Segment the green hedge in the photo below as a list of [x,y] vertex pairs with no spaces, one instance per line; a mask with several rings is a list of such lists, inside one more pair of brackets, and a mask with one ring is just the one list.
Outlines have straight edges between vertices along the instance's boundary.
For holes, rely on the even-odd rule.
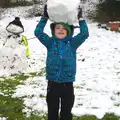
[[94,18],[99,21],[101,22],[116,21],[120,21],[120,0],[105,0],[105,1],[98,4],[97,7],[96,16]]

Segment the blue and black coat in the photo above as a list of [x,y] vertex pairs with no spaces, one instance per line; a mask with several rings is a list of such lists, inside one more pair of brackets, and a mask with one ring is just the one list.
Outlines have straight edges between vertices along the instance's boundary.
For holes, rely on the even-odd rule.
[[59,83],[60,82],[71,82],[75,81],[76,67],[76,51],[79,46],[88,38],[89,34],[87,25],[85,21],[86,20],[79,21],[80,31],[81,32],[77,34],[74,38],[72,33],[68,36],[63,39],[59,39],[55,37],[54,36],[50,37],[45,33],[44,32],[44,28],[47,22],[47,20],[46,19],[42,17],[40,21],[36,27],[35,31],[35,35],[39,40],[47,49],[46,69],[46,79],[48,80],[55,81]]

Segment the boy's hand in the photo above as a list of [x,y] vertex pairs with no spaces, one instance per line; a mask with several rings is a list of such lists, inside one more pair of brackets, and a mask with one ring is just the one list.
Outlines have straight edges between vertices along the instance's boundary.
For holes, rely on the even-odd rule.
[[81,17],[82,19],[82,8],[79,7],[78,10],[78,16],[77,14],[78,21]]
[[47,4],[45,4],[44,9],[43,17],[47,19],[49,19],[48,13],[47,10]]

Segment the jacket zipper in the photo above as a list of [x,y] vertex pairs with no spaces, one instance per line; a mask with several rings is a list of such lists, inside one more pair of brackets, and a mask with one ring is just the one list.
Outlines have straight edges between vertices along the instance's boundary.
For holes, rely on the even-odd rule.
[[62,82],[60,80],[60,75],[62,68],[62,60],[63,58],[60,51],[61,49],[61,42],[59,41],[57,41],[57,50],[59,58],[60,69],[58,75],[59,73],[58,78],[58,82]]

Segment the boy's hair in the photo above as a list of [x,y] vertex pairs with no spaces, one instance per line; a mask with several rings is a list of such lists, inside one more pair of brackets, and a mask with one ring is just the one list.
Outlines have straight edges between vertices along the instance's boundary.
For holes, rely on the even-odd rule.
[[55,36],[54,33],[55,25],[59,24],[63,25],[66,29],[67,31],[67,35],[72,35],[74,30],[74,29],[73,25],[70,25],[66,23],[61,22],[57,22],[55,23],[51,23],[50,27],[51,29],[52,35]]

